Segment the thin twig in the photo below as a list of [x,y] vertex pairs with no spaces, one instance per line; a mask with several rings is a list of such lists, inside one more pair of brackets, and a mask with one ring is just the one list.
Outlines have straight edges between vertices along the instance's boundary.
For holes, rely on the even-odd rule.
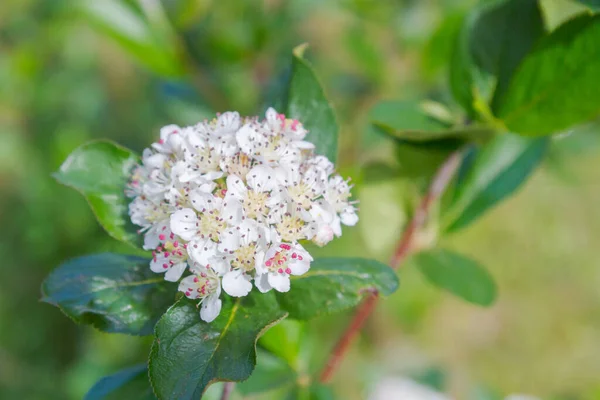
[[[398,269],[414,248],[415,236],[423,227],[427,220],[432,205],[443,193],[460,165],[460,152],[453,152],[439,169],[433,179],[428,191],[419,204],[409,224],[402,234],[395,251],[390,261],[390,266],[394,269]],[[328,383],[332,378],[347,351],[369,316],[373,311],[379,298],[379,292],[373,291],[371,295],[363,301],[349,324],[336,344],[327,363],[322,372],[319,379],[321,383]]]
[[225,382],[223,387],[223,391],[221,396],[221,400],[229,400],[230,397],[233,391],[234,385],[235,387],[235,382]]

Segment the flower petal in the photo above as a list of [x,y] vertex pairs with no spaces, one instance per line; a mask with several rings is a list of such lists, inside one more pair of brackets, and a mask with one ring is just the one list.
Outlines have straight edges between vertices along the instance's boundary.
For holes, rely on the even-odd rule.
[[219,314],[221,310],[222,304],[221,300],[216,293],[207,297],[202,303],[200,314],[200,318],[206,322],[212,322]]
[[196,213],[191,209],[185,208],[177,211],[171,215],[170,224],[171,231],[183,239],[187,241],[192,240],[197,233],[197,221],[198,221]]
[[260,274],[256,276],[255,275],[254,281],[255,285],[257,288],[261,293],[265,293],[271,290],[272,288],[268,281],[268,275],[269,274],[265,273],[264,274]]
[[236,270],[228,272],[224,276],[222,282],[223,290],[231,296],[236,297],[240,297],[245,296],[252,290],[252,285],[250,281],[250,277],[245,274],[240,270]]
[[268,283],[276,290],[280,292],[288,292],[290,289],[290,280],[289,275],[283,273],[268,273]]
[[185,270],[186,269],[187,263],[183,262],[174,265],[169,268],[165,275],[164,279],[171,282],[177,282],[181,277]]

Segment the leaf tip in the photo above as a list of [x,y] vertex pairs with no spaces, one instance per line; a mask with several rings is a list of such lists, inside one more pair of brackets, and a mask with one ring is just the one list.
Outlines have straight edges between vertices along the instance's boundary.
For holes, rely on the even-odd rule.
[[304,58],[304,54],[306,50],[309,46],[309,44],[310,43],[306,42],[295,47],[292,52],[295,57],[302,59]]

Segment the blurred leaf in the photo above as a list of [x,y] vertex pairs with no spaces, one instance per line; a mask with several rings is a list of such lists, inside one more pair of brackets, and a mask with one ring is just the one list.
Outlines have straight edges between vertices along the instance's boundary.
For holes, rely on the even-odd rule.
[[273,354],[285,360],[291,366],[295,368],[297,367],[300,350],[300,345],[304,331],[302,322],[286,319],[271,328],[260,338],[259,343],[261,346]]
[[508,133],[497,137],[492,141],[481,148],[463,180],[457,187],[454,200],[443,217],[446,232],[456,231],[468,225],[490,208],[514,192],[531,174],[540,163],[548,147],[548,139],[531,139]]
[[524,135],[533,136],[547,135],[587,121],[600,114],[600,81],[598,74],[600,67],[600,15],[589,15],[585,14],[569,21],[542,39],[535,48],[525,59],[512,80],[498,114],[510,130]]
[[53,271],[44,282],[42,286],[43,301],[59,307],[64,313],[78,323],[90,324],[98,329],[106,332],[145,335],[151,334],[156,322],[175,299],[176,285],[165,281],[162,276],[158,276],[149,269],[149,259],[144,258],[106,253],[97,255],[80,257],[66,262]]
[[600,10],[600,0],[574,0],[594,10]]
[[167,77],[179,77],[183,75],[183,65],[177,56],[175,44],[170,42],[152,29],[144,18],[123,2],[116,0],[85,0],[82,4],[84,14],[97,29],[114,39],[121,47],[155,73]]
[[306,385],[295,385],[289,393],[285,400],[334,400],[335,398],[333,391],[330,387],[319,383],[315,383],[309,386],[309,382],[307,382]]
[[84,400],[152,400],[156,399],[151,388],[148,377],[148,370],[146,364],[141,364],[123,370],[109,376],[104,377],[97,382],[87,393]]
[[311,264],[311,268],[305,275],[292,277],[292,290],[286,293],[277,293],[277,298],[282,308],[289,312],[291,318],[303,320],[340,311],[355,306],[375,288],[384,295],[389,295],[398,289],[399,282],[396,273],[388,266],[377,261],[373,260],[354,258],[322,258],[314,260]]
[[255,291],[245,297],[234,299],[228,296],[223,297],[223,306],[219,316],[209,324],[201,320],[195,304],[186,298],[181,299],[168,310],[156,325],[155,333],[156,339],[152,347],[149,362],[150,379],[155,392],[160,399],[188,400],[200,398],[208,386],[217,381],[242,381],[250,377],[256,363],[256,341],[264,331],[284,318],[287,314],[279,308],[273,293],[262,294]]
[[496,79],[495,91],[492,102],[492,109],[496,108],[498,103],[503,97],[513,72],[525,55],[529,52],[533,45],[544,33],[543,17],[537,0],[498,0],[483,4],[473,9],[465,20],[458,36],[451,64],[450,81],[453,94],[472,117],[476,115],[474,107],[477,97],[487,102],[488,92],[491,88],[488,78],[493,75]]
[[[259,351],[256,367],[249,379],[236,385],[237,390],[246,395],[264,392],[284,386],[292,384],[297,378],[296,373],[284,360],[269,353],[264,351]],[[281,346],[285,345],[282,342]]]
[[489,306],[495,301],[497,294],[496,284],[490,274],[476,262],[462,255],[449,251],[441,249],[435,249],[419,253],[413,256],[413,260],[419,269],[431,283],[469,302],[483,306]]
[[124,192],[131,170],[139,161],[139,157],[129,150],[109,141],[95,141],[82,145],[73,151],[53,176],[61,183],[78,191],[85,197],[99,222],[109,235],[118,240],[126,242],[136,247],[140,247],[142,238],[137,232],[137,228],[132,224],[128,212],[128,200]]
[[177,28],[186,28],[196,23],[206,14],[209,9],[211,4],[211,0],[160,0],[168,17]]
[[329,160],[335,163],[337,158],[338,134],[338,127],[333,109],[326,97],[322,87],[313,69],[303,56],[306,45],[300,45],[293,50],[292,71],[287,92],[286,114],[288,118],[296,119],[303,123],[305,128],[309,131],[306,140],[316,145],[315,153],[327,156]]
[[452,139],[463,141],[482,141],[491,137],[495,133],[492,129],[485,127],[470,126],[466,127],[451,127],[451,125],[433,117],[426,112],[425,104],[406,101],[394,101],[390,102],[384,102],[377,104],[371,113],[371,121],[377,128],[395,138],[409,142],[421,143]]

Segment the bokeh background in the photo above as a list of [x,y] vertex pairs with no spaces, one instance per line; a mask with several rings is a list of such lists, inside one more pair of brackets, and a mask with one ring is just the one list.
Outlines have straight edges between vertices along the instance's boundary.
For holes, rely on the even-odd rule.
[[[69,0],[2,0],[0,7],[0,301],[0,399],[81,399],[97,378],[146,359],[151,339],[105,334],[75,324],[50,305],[39,302],[41,282],[51,269],[67,258],[104,250],[132,252],[103,233],[81,195],[54,182],[50,175],[73,149],[89,139],[108,137],[139,151],[156,139],[160,127],[169,123],[190,124],[216,111],[235,110],[248,115],[260,113],[285,73],[293,46],[309,42],[311,59],[334,105],[341,125],[341,170],[357,182],[356,192],[361,201],[361,222],[321,252],[387,259],[406,216],[405,208],[417,189],[402,179],[365,180],[361,167],[387,158],[392,144],[369,127],[369,110],[381,99],[405,99],[426,96],[451,105],[446,82],[446,68],[454,30],[474,0],[213,0],[99,0],[89,2]],[[586,132],[557,138],[544,165],[518,194],[457,235],[446,239],[448,245],[476,258],[491,271],[500,286],[500,300],[489,310],[467,304],[430,286],[408,262],[401,270],[401,289],[379,307],[333,383],[341,399],[362,399],[384,376],[403,375],[432,384],[459,399],[491,399],[518,391],[549,399],[600,400],[600,269],[596,252],[600,231],[600,179],[598,133],[594,124]],[[312,323],[309,333],[318,365],[345,324],[347,314]],[[578,10],[568,0],[543,0],[548,26],[553,26]]]

